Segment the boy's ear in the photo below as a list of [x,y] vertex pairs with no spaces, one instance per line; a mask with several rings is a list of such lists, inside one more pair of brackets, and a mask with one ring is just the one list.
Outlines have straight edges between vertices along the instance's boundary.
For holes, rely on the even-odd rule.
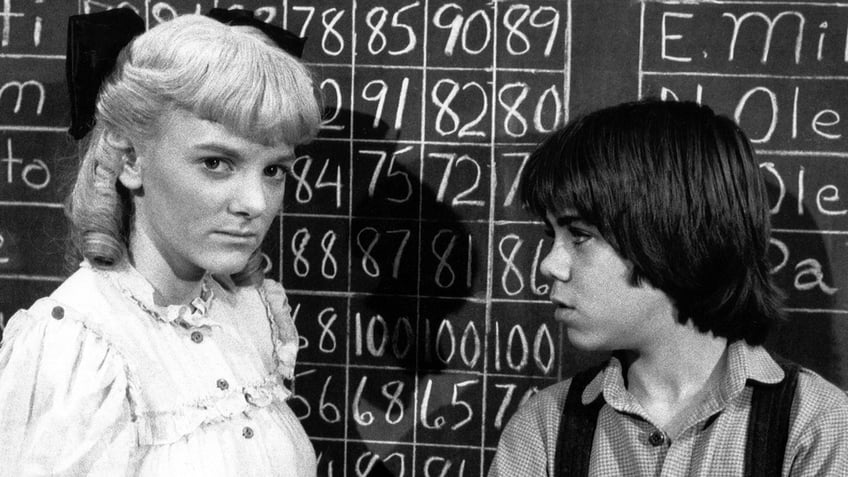
[[120,169],[118,175],[119,180],[128,190],[136,190],[142,188],[142,179],[138,160],[136,155],[136,151],[130,139],[116,132],[110,131],[106,133],[106,142],[121,152]]

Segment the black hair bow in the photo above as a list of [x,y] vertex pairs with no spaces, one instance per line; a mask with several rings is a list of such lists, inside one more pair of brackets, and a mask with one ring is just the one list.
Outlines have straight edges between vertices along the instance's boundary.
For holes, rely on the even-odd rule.
[[[113,70],[119,53],[131,40],[145,31],[144,20],[130,8],[119,8],[91,14],[74,15],[69,18],[66,63],[66,78],[69,89],[71,113],[71,123],[68,133],[77,140],[83,137],[93,128],[97,95],[103,81]],[[236,9],[232,10],[214,8],[206,15],[229,26],[251,26],[260,30],[286,52],[296,57],[301,57],[305,43],[305,39],[279,27],[264,22],[256,18],[253,11]]]
[[259,29],[282,49],[293,56],[301,58],[306,39],[298,36],[286,30],[264,22],[256,18],[253,11],[248,10],[234,9],[213,8],[206,15],[227,25],[234,26],[250,26]]
[[97,94],[104,79],[114,68],[118,54],[134,37],[145,31],[144,22],[133,10],[123,8],[85,15],[75,15],[70,17],[68,27],[68,44],[66,60],[66,73],[70,96],[71,122],[69,133],[76,139],[80,139],[93,128]]

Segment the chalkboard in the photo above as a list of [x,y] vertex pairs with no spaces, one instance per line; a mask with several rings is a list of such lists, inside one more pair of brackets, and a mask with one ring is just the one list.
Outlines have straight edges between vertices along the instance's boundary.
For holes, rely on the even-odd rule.
[[67,229],[61,207],[76,160],[65,132],[69,121],[64,76],[66,18],[73,13],[98,11],[118,5],[137,9],[150,27],[175,15],[237,5],[257,10],[259,17],[309,37],[304,58],[316,71],[328,118],[319,139],[302,150],[286,185],[286,208],[264,244],[269,274],[285,283],[302,337],[292,405],[317,448],[320,475],[484,476],[502,429],[517,407],[532,393],[604,357],[573,351],[552,316],[538,264],[548,245],[536,220],[521,210],[514,193],[528,154],[545,134],[579,113],[648,95],[700,100],[735,118],[751,136],[769,186],[774,228],[771,251],[790,320],[770,341],[771,348],[810,367],[845,389],[848,383],[848,197],[848,121],[848,4],[817,2],[550,0],[481,2],[469,0],[182,1],[82,1],[6,0],[0,7],[0,321],[55,288],[66,275],[61,250]]

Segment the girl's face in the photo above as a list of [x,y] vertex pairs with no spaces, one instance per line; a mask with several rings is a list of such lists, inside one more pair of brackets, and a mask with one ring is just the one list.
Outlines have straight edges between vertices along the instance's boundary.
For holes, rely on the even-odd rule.
[[157,133],[134,144],[135,164],[125,168],[120,178],[124,185],[134,192],[135,215],[130,247],[135,260],[158,261],[169,266],[176,275],[184,279],[199,278],[206,271],[218,274],[232,274],[242,271],[250,256],[260,245],[264,236],[282,205],[284,175],[295,159],[292,146],[285,144],[269,147],[254,143],[232,134],[220,124],[200,119],[188,112],[176,110],[167,113],[160,119]]
[[545,221],[549,233],[554,237],[551,249],[540,264],[540,271],[551,280],[550,299],[556,305],[555,318],[565,326],[569,340],[575,347],[585,350],[637,350],[650,348],[653,341],[665,339],[669,328],[675,323],[673,305],[665,293],[647,284],[635,285],[631,284],[632,264],[619,255],[594,226],[587,223],[572,210],[566,210],[559,214],[548,213]]

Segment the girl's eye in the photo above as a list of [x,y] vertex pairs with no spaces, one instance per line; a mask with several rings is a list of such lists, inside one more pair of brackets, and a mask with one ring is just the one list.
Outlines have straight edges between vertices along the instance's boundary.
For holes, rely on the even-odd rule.
[[221,159],[217,158],[204,158],[203,163],[204,167],[209,170],[215,171],[219,170],[222,164]]

